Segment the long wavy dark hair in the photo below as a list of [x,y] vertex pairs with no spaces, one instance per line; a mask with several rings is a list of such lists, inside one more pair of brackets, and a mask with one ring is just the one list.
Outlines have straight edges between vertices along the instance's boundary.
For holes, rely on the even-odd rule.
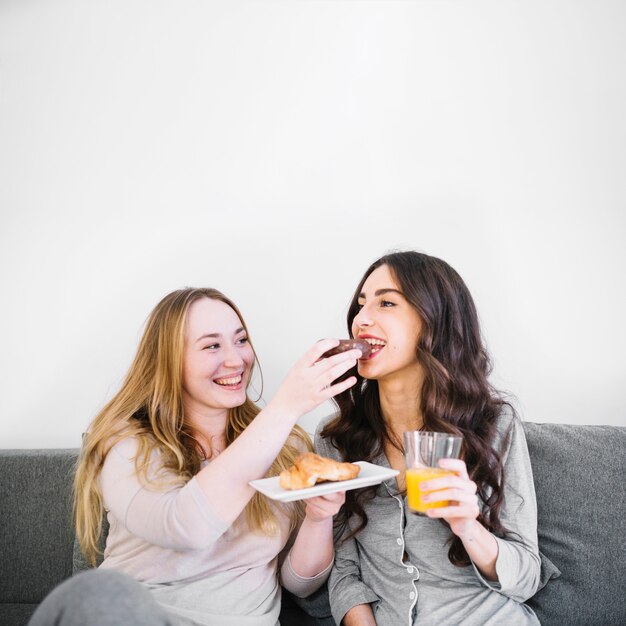
[[[352,323],[359,310],[358,297],[366,280],[374,270],[382,266],[388,267],[406,299],[419,314],[422,325],[416,348],[416,355],[424,373],[420,401],[424,430],[446,432],[463,436],[463,455],[470,477],[477,485],[479,498],[485,505],[478,519],[489,530],[499,536],[507,535],[499,516],[503,498],[503,463],[500,453],[493,446],[498,418],[507,402],[490,384],[491,361],[482,341],[477,312],[467,286],[456,271],[441,259],[412,251],[389,253],[376,261],[367,269],[352,298],[347,317],[348,331],[352,333]],[[382,453],[386,442],[400,449],[402,444],[393,438],[382,414],[379,399],[378,381],[361,378],[356,367],[344,375],[357,377],[358,383],[335,398],[339,411],[338,417],[328,423],[322,432],[322,437],[328,437],[346,461],[372,460]],[[345,524],[355,515],[357,523],[348,536],[354,536],[366,526],[368,519],[363,505],[375,496],[376,487],[346,492],[346,501],[338,519]],[[470,565],[470,560],[459,537],[452,536],[447,557],[456,566]]]

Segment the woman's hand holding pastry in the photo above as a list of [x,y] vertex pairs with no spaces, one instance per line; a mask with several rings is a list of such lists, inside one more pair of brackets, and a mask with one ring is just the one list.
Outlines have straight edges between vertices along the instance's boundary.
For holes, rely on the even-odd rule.
[[321,496],[318,496],[305,500],[306,506],[306,517],[313,522],[319,522],[333,517],[338,512],[345,501],[345,492],[342,491]]
[[334,384],[332,383],[355,365],[362,352],[358,349],[346,351],[327,358],[321,358],[324,353],[338,345],[339,341],[335,339],[325,339],[318,342],[306,352],[290,371],[272,400],[271,404],[289,412],[293,412],[299,416],[310,411],[325,401],[344,391],[356,383],[356,377],[352,376],[343,381]]
[[479,510],[476,484],[469,478],[465,461],[457,459],[443,459],[438,462],[442,469],[450,470],[455,473],[422,482],[422,488],[431,492],[423,496],[424,502],[448,501],[448,506],[428,509],[427,516],[434,518],[443,518],[449,525],[452,532],[461,538],[475,526]]

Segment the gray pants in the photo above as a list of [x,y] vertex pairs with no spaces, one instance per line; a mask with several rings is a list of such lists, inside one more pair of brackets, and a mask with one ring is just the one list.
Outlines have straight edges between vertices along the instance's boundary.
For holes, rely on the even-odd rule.
[[174,626],[176,622],[158,604],[147,589],[131,578],[119,572],[103,569],[94,569],[79,574],[63,582],[48,595],[33,614],[28,626]]

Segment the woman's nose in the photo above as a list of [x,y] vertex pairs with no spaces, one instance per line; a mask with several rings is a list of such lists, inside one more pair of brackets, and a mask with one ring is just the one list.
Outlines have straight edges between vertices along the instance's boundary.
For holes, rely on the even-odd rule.
[[236,368],[240,367],[243,363],[243,359],[236,348],[237,347],[231,346],[227,351],[225,355],[224,364],[227,367]]
[[353,323],[356,327],[366,327],[371,326],[372,322],[371,316],[369,314],[367,308],[363,306],[354,318]]

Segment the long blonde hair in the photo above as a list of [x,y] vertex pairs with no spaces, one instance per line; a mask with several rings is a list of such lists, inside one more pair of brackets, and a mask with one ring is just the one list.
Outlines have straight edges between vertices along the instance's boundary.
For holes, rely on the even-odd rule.
[[[138,443],[138,452],[135,461],[136,473],[144,483],[148,483],[148,466],[153,450],[159,450],[163,467],[183,484],[200,470],[201,448],[185,419],[182,398],[183,356],[187,313],[192,303],[204,297],[224,302],[234,310],[247,334],[247,328],[239,310],[234,303],[218,290],[207,288],[185,288],[168,294],[156,306],[149,317],[135,357],[119,392],[109,401],[95,418],[84,436],[74,480],[74,511],[77,537],[83,554],[92,565],[96,564],[105,508],[97,479],[107,454],[116,443],[128,437],[135,437]],[[266,498],[257,492],[246,507],[246,518],[251,529],[274,535],[278,527],[275,512]],[[274,476],[290,466],[303,449],[311,449],[310,438],[296,425],[286,443],[268,471],[267,476]],[[253,420],[260,410],[247,396],[243,405],[229,409],[225,435],[227,445],[233,442]],[[290,510],[291,524],[295,526],[303,511],[301,506],[292,506]]]

